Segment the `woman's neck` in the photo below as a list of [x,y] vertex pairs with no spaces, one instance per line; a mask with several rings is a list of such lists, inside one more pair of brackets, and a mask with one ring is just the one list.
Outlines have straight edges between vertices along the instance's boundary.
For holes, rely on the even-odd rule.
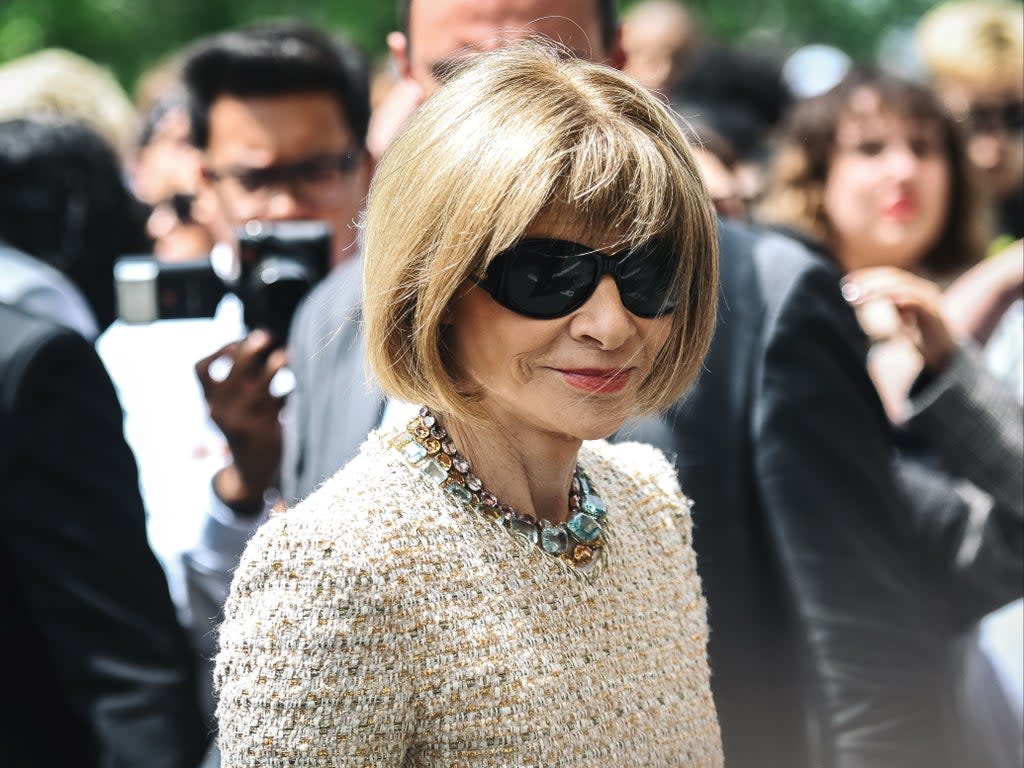
[[509,505],[521,514],[526,514],[558,524],[568,518],[568,497],[581,441],[572,437],[544,432],[517,422],[511,425],[492,420],[481,426],[458,421],[450,417],[441,421],[461,455],[469,461],[473,472],[482,482],[485,489],[496,496],[500,503]]

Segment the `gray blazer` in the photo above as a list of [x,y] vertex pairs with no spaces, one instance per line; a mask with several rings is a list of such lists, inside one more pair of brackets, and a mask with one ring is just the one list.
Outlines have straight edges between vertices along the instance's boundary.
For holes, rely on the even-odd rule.
[[361,326],[362,260],[357,257],[339,266],[315,288],[296,314],[289,337],[289,358],[297,382],[284,411],[284,452],[282,465],[281,490],[284,500],[290,505],[303,498],[353,458],[368,433],[379,425],[385,399],[366,367],[365,343]]

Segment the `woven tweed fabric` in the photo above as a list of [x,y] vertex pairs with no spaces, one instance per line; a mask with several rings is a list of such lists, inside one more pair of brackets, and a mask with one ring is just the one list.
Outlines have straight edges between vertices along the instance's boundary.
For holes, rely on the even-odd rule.
[[584,574],[460,506],[408,464],[376,432],[354,460],[297,508],[271,519],[250,542],[234,580],[221,631],[216,671],[223,766],[722,766],[720,735],[709,685],[706,613],[690,540],[691,520],[673,470],[657,450],[642,444],[585,443],[578,459],[608,507],[609,534],[600,569]]

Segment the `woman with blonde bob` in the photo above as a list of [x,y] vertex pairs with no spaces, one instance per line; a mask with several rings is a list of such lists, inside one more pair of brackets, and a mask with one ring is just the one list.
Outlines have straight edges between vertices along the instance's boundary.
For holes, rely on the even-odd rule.
[[713,212],[690,152],[668,109],[627,77],[533,42],[476,56],[415,114],[377,169],[366,218],[364,295],[367,339],[373,371],[390,396],[424,406],[412,421],[396,430],[373,432],[355,459],[295,509],[271,519],[251,541],[231,587],[217,665],[221,751],[225,765],[721,766],[720,736],[709,686],[705,608],[690,540],[691,520],[672,468],[653,447],[603,442],[627,419],[671,404],[695,377],[712,335],[717,288],[717,248]]

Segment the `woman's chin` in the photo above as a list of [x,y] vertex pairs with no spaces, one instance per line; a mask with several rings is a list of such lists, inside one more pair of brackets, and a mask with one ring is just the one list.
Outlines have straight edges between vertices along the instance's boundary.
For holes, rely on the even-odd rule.
[[567,429],[568,436],[581,441],[603,440],[609,438],[619,430],[626,421],[626,416],[619,418],[604,418],[592,420],[580,420]]

